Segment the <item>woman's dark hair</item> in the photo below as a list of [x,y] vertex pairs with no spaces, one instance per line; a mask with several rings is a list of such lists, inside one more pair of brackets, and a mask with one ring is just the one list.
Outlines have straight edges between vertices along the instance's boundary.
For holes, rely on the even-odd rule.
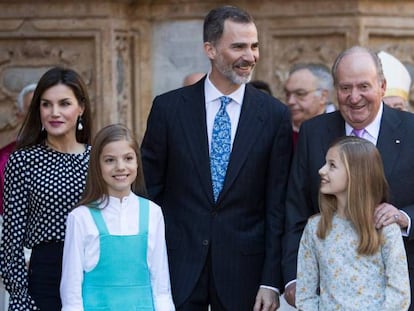
[[84,110],[82,116],[82,120],[83,130],[76,130],[76,140],[80,143],[90,144],[91,140],[91,115],[90,100],[88,94],[86,85],[78,73],[71,69],[67,69],[62,67],[54,67],[47,71],[40,79],[34,92],[32,100],[26,116],[18,135],[16,148],[18,149],[32,146],[33,145],[41,143],[45,140],[47,133],[42,128],[40,110],[41,98],[45,91],[54,86],[60,84],[66,85],[68,87],[72,90],[79,104]]

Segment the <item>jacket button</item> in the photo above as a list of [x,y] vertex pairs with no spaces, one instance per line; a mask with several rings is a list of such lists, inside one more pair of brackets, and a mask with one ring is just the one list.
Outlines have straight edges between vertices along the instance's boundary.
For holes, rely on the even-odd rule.
[[203,240],[202,244],[205,246],[208,246],[209,244],[209,240]]

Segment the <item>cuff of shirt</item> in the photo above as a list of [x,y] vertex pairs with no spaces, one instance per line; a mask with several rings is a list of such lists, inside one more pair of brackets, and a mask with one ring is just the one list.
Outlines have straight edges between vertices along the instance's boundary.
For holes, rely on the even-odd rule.
[[175,311],[175,307],[171,296],[169,295],[162,295],[155,298],[155,310],[156,310]]
[[408,215],[407,213],[402,210],[398,210],[405,215],[408,221],[408,225],[406,229],[402,229],[401,228],[402,236],[407,237],[409,236],[411,227],[411,219]]
[[280,292],[278,288],[273,287],[264,285],[260,285],[260,288],[264,288],[272,290],[278,294],[279,296],[280,294]]
[[296,279],[294,279],[292,280],[285,285],[285,290],[290,284],[295,283],[296,283]]

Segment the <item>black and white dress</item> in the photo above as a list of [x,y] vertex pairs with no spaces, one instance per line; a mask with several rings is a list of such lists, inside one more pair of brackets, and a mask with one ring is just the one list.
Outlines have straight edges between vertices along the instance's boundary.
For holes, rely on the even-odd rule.
[[[4,224],[2,242],[0,250],[0,267],[5,286],[10,295],[9,310],[39,310],[28,291],[29,276],[25,265],[24,248],[35,249],[40,245],[59,242],[64,242],[65,224],[68,212],[76,205],[80,198],[85,186],[90,153],[90,146],[81,154],[62,153],[40,144],[27,148],[18,150],[11,154],[6,167],[4,197]],[[57,295],[59,291],[59,280],[57,280]]]

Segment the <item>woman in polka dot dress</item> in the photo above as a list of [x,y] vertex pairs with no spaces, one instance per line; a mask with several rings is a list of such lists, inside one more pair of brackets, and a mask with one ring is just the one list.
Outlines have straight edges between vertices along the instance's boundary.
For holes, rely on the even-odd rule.
[[[85,186],[90,150],[91,125],[90,102],[86,87],[80,76],[73,70],[56,67],[46,72],[38,82],[28,113],[20,131],[15,152],[11,155],[6,167],[4,197],[4,222],[3,237],[0,253],[0,269],[6,288],[10,295],[9,310],[51,310],[61,310],[61,304],[59,293],[65,224],[68,212],[79,200]],[[32,253],[28,271],[25,267],[24,247],[32,249]]]

